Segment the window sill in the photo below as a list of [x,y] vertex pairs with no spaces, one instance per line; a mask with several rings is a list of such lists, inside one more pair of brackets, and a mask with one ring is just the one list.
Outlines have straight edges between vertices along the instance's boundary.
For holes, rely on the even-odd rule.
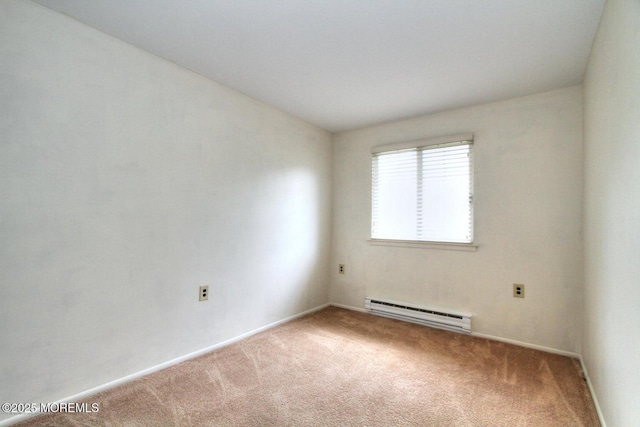
[[476,252],[479,246],[472,243],[460,243],[438,242],[419,241],[409,240],[374,239],[368,239],[369,244],[379,246],[409,247],[414,248],[443,250],[466,251]]

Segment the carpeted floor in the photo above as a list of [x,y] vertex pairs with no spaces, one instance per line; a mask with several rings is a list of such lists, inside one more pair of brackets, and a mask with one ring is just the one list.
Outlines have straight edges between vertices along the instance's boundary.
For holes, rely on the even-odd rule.
[[86,401],[99,403],[99,413],[41,415],[18,425],[25,426],[446,426],[599,426],[597,417],[578,360],[494,341],[434,329],[331,307],[271,329],[234,344],[97,395]]

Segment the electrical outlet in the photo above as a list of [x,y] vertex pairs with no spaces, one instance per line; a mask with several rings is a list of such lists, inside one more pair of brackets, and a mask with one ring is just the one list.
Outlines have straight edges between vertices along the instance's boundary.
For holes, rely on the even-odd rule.
[[338,270],[339,274],[345,274],[345,265],[343,264],[339,264],[338,266]]
[[523,284],[513,284],[513,297],[522,298],[526,297],[525,296],[525,285]]
[[208,299],[209,293],[208,286],[200,286],[199,289],[199,301],[207,301]]

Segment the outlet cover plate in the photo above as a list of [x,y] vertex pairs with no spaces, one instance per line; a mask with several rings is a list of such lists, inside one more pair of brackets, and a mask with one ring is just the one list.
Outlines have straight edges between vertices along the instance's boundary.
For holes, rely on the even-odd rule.
[[524,298],[525,296],[525,285],[523,284],[518,284],[514,283],[513,286],[513,297],[520,298]]
[[206,286],[200,286],[199,289],[199,301],[207,301],[209,296],[209,291],[208,286],[204,285]]

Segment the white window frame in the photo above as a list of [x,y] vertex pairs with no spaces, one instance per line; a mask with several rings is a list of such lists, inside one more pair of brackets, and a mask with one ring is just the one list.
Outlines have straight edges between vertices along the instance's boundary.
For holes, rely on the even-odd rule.
[[[473,158],[474,135],[470,133],[466,133],[444,137],[382,145],[371,148],[372,162],[372,179],[373,177],[373,161],[376,155],[382,153],[430,147],[437,145],[444,146],[457,143],[470,145],[470,185],[469,194],[471,206],[470,209],[470,224],[471,242],[466,242],[434,241],[420,240],[402,240],[383,238],[376,238],[372,237],[368,240],[370,244],[377,245],[408,247],[454,250],[471,251],[477,250],[477,246],[474,242],[474,212],[473,187],[474,187]],[[373,235],[373,196],[374,184],[372,180],[371,227],[371,232]]]

